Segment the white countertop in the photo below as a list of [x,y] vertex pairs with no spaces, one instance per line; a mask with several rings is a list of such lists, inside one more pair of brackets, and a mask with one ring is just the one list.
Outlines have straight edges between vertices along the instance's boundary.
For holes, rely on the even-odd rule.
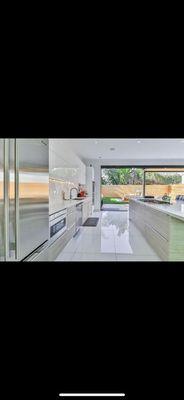
[[177,218],[183,221],[184,221],[184,201],[173,201],[173,204],[151,204],[147,202],[143,202],[139,200],[141,199],[135,198],[131,198],[131,201],[134,201],[146,206],[162,212],[175,218]]
[[64,209],[66,209],[76,205],[82,202],[86,202],[91,201],[91,197],[90,196],[86,196],[85,199],[73,200],[64,200],[53,203],[55,204],[50,204],[50,209],[49,213],[50,215],[56,212],[58,212]]

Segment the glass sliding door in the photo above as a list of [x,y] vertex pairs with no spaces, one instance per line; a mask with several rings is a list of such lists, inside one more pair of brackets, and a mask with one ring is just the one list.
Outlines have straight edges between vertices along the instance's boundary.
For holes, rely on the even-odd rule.
[[102,210],[108,209],[111,210],[128,210],[129,199],[132,197],[143,196],[143,188],[144,172],[143,168],[133,167],[102,167],[101,180],[101,206]]
[[178,200],[180,197],[180,200],[184,200],[184,171],[181,167],[181,169],[172,168],[168,169],[165,168],[161,169],[157,170],[147,170],[145,173],[145,194],[148,196],[152,195],[157,198],[161,198],[164,196],[172,201]]

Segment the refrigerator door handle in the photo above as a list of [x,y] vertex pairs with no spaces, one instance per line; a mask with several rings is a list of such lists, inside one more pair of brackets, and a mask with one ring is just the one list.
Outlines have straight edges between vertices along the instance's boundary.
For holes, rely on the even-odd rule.
[[9,139],[4,139],[4,213],[5,241],[5,261],[8,261],[9,259]]
[[18,260],[19,260],[19,151],[17,139],[15,139],[15,259]]

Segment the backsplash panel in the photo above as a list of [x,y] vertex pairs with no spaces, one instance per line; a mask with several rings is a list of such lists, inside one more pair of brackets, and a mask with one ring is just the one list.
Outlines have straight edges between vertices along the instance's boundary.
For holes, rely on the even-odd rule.
[[65,198],[69,198],[70,196],[70,190],[72,187],[76,187],[76,183],[68,181],[64,181],[57,179],[50,178],[49,183],[49,206],[50,214],[51,214],[60,210],[63,206],[64,205],[63,192],[65,193]]

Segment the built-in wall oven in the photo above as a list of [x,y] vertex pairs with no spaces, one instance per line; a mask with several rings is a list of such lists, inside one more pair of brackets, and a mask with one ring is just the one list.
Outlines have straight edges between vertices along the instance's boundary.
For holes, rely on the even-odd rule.
[[50,244],[52,243],[61,236],[62,236],[67,229],[67,210],[65,209],[50,215],[49,221],[50,237]]

